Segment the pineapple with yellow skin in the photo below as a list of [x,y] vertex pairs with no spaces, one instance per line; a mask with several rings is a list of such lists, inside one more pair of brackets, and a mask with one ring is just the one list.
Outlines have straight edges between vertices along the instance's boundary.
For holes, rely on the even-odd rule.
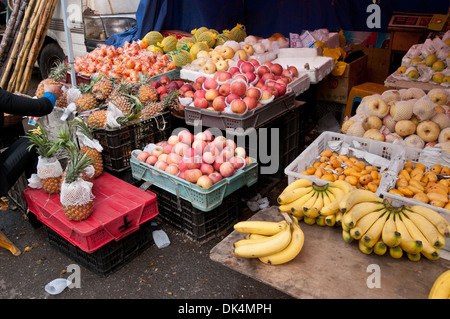
[[98,101],[95,97],[92,92],[92,89],[96,82],[97,81],[93,81],[89,84],[85,84],[83,83],[79,85],[78,89],[79,89],[81,94],[80,96],[75,102],[76,107],[78,112],[81,113],[87,111],[92,110],[98,107],[99,106],[99,102]]
[[105,110],[98,110],[91,113],[88,118],[88,125],[90,128],[97,129],[105,129],[106,127],[107,115],[107,111]]
[[157,101],[158,99],[158,95],[155,88],[150,84],[149,79],[146,75],[141,75],[139,76],[140,80],[138,84],[139,84],[139,88],[137,93],[139,100],[144,104],[148,104],[146,103]]
[[[27,137],[30,141],[30,145],[27,150],[31,150],[34,146],[39,157],[38,170],[37,175],[39,176],[42,187],[48,194],[56,194],[60,193],[62,169],[60,164],[55,155],[57,151],[59,151],[62,146],[62,142],[59,140],[50,140],[48,134],[39,122],[38,124],[38,128],[27,133]],[[46,162],[50,164],[42,167],[40,164]],[[50,176],[48,177],[41,177],[43,176]]]
[[61,83],[60,82],[66,77],[66,72],[71,69],[70,68],[66,63],[62,62],[61,62],[51,69],[48,78],[43,80],[39,83],[35,93],[36,98],[41,98],[45,92],[44,89],[44,83],[56,85]]
[[93,85],[92,89],[92,93],[97,100],[103,101],[107,99],[107,98],[112,92],[114,88],[114,83],[115,83],[113,78],[105,76],[106,75],[100,75],[101,79],[100,79]]
[[92,187],[93,183],[83,180],[82,176],[87,167],[93,164],[93,159],[86,154],[82,153],[75,148],[70,154],[70,157],[61,189],[61,202],[64,213],[71,221],[81,221],[87,219],[92,214],[94,201],[93,200]]

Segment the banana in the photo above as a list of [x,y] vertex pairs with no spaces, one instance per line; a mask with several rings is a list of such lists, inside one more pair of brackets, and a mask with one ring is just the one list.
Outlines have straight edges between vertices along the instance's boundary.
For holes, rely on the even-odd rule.
[[436,260],[440,258],[440,255],[438,250],[431,245],[425,237],[411,220],[401,211],[402,212],[399,212],[401,219],[412,238],[413,238],[422,242],[422,244],[423,248],[421,252],[427,259],[432,260]]
[[304,178],[299,178],[301,179],[298,179],[289,184],[282,192],[282,194],[298,188],[302,188],[312,186],[312,181],[308,179]]
[[[321,193],[315,191],[315,193],[303,206],[303,212],[305,216],[312,218],[314,218],[318,216],[318,210],[313,207],[315,206],[317,201],[323,201],[321,198]],[[319,198],[320,196],[320,200]]]
[[339,211],[335,214],[336,218],[336,224],[337,226],[341,226],[342,224],[342,217],[343,215],[341,211]]
[[401,234],[397,231],[395,221],[395,214],[394,212],[390,212],[388,217],[384,225],[381,236],[382,239],[385,244],[390,247],[394,247],[399,246],[400,243],[402,238],[401,239]]
[[300,187],[283,193],[278,196],[277,200],[278,204],[283,205],[290,203],[302,197],[312,191],[312,186],[308,186],[306,187]]
[[383,228],[386,220],[389,215],[386,212],[374,222],[363,236],[361,240],[363,240],[364,244],[368,247],[373,247],[378,240],[380,239],[382,231]]
[[326,226],[325,217],[323,216],[319,216],[315,218],[315,221],[317,225],[322,226]]
[[303,214],[303,205],[304,205],[317,193],[313,190],[310,191],[310,192],[298,199],[288,204],[280,206],[279,210],[288,212],[294,214]]
[[370,212],[370,213],[366,215],[361,218],[356,226],[351,229],[351,234],[354,239],[358,239],[362,238],[375,222],[381,218],[385,212],[384,208],[383,210]]
[[357,204],[356,204],[348,211],[349,215],[350,213],[351,219],[349,222],[349,224],[357,225],[358,221],[363,217],[368,214],[372,212],[384,209],[384,205],[382,203],[376,202],[362,202]]
[[[330,195],[334,197],[329,191],[326,191],[322,193],[323,197],[323,201],[322,210],[323,208],[323,207],[330,204],[331,203],[331,199]],[[320,214],[320,211],[319,212]]]
[[333,227],[336,223],[336,216],[334,213],[333,215],[329,215],[325,217],[325,224],[331,227]]
[[350,193],[354,191],[355,190],[351,184],[343,180],[337,180],[329,184],[333,187],[335,187],[339,188],[345,192],[343,193]]
[[262,239],[255,239],[256,242],[248,244],[235,246],[234,252],[237,256],[245,258],[257,258],[265,256],[271,255],[282,250],[288,246],[291,240],[291,230],[289,224],[285,228],[276,234]]
[[284,220],[279,222],[261,221],[256,221],[249,220],[245,221],[241,221],[237,223],[233,226],[235,231],[242,233],[253,233],[263,235],[273,235],[279,232],[285,228],[288,223]]
[[412,238],[406,227],[401,219],[399,214],[396,214],[394,219],[395,221],[397,231],[401,234],[401,240],[399,246],[408,254],[415,255],[419,254],[419,256],[423,248],[423,244],[420,240],[416,240]]
[[378,241],[374,246],[373,248],[373,252],[378,255],[384,255],[387,251],[387,246],[383,241]]
[[434,210],[420,205],[412,205],[414,206],[410,206],[406,207],[407,210],[420,215],[424,217],[434,224],[438,230],[441,234],[442,235],[448,238],[450,238],[450,224],[444,217]]
[[420,215],[411,213],[406,209],[402,211],[417,227],[432,245],[436,248],[442,248],[445,244],[445,238],[441,235],[437,229],[429,220],[424,217]]
[[335,214],[338,210],[339,212],[339,206],[340,202],[344,197],[345,193],[339,188],[330,186],[329,189],[329,193],[334,196],[334,200],[331,200],[331,202],[323,207],[320,212],[321,215],[326,216],[333,214]]
[[428,298],[431,299],[448,299],[450,296],[450,270],[447,270],[438,276],[438,277],[433,284],[431,289],[430,290]]
[[415,254],[407,253],[406,254],[409,260],[413,261],[417,261],[421,260],[421,254],[419,253]]
[[342,236],[345,242],[348,243],[352,242],[353,240],[353,239],[348,231],[344,230],[342,230]]
[[360,239],[358,242],[358,246],[361,252],[362,251],[364,253],[369,255],[370,254],[373,252],[373,248],[371,247],[367,247],[364,243],[363,239]]
[[282,264],[290,261],[294,259],[301,251],[304,244],[304,234],[298,223],[298,220],[293,216],[293,222],[291,226],[291,230],[292,234],[291,236],[291,240],[288,246],[284,249],[272,255],[258,258],[264,263],[275,265]]
[[382,202],[383,200],[373,192],[363,189],[355,189],[350,195],[345,203],[343,204],[342,211],[343,212],[350,210],[353,206],[359,203],[366,202]]
[[389,252],[392,258],[398,259],[402,257],[403,255],[403,251],[399,246],[395,246],[393,247],[389,247]]
[[347,213],[343,213],[341,224],[343,228],[351,229],[352,228],[356,226],[352,223],[351,215],[348,211]]
[[306,224],[311,225],[315,224],[316,220],[316,218],[311,218],[305,215],[303,219],[303,220]]

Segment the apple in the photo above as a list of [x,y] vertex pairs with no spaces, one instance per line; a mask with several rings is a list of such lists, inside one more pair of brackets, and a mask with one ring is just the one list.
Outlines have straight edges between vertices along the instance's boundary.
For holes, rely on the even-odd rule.
[[231,88],[231,84],[229,83],[222,83],[224,84],[220,85],[219,90],[219,94],[225,97],[230,94]]
[[183,84],[178,90],[181,94],[185,94],[188,91],[192,91],[193,89],[192,85],[185,83],[187,84]]
[[231,83],[230,92],[231,94],[235,94],[241,97],[245,96],[245,94],[247,90],[247,85],[245,82],[237,80],[236,80]]
[[184,172],[184,177],[186,181],[193,183],[197,183],[198,179],[203,175],[201,171],[198,169],[189,169],[185,171]]
[[165,143],[163,146],[163,153],[168,154],[172,152],[174,147],[174,145],[169,143]]
[[215,111],[223,112],[225,109],[227,105],[226,106],[225,96],[221,95],[218,95],[212,102],[212,106]]
[[255,68],[255,69],[259,67],[260,66],[260,62],[256,59],[253,58],[249,60],[250,64],[251,62]]
[[203,76],[199,76],[201,77],[196,78],[195,83],[199,83],[199,84],[203,85],[203,84],[207,78],[208,77]]
[[204,98],[194,98],[194,107],[201,108],[201,109],[205,109],[209,106],[208,99],[207,101],[206,97],[202,97]]
[[239,169],[243,167],[245,163],[245,159],[240,157],[239,157],[234,156],[229,159],[229,162],[233,165],[234,169],[238,170]]
[[210,89],[217,89],[219,85],[217,81],[213,78],[208,78],[204,81],[203,86],[206,91]]
[[155,156],[153,155],[149,155],[151,156],[148,156],[145,162],[150,165],[155,165],[158,160],[159,159]]
[[177,134],[179,138],[180,142],[184,143],[185,144],[191,145],[193,143],[194,139],[194,135],[190,132],[186,130],[182,130]]
[[251,163],[252,165],[252,161],[250,157],[248,156],[245,157],[246,166],[250,165]]
[[269,67],[265,65],[260,65],[256,70],[256,74],[261,78],[264,74],[268,73],[272,73],[271,72]]
[[241,98],[236,94],[230,93],[225,99],[226,103],[230,105],[231,104],[233,100]]
[[232,74],[230,72],[224,71],[220,71],[222,72],[216,72],[216,73],[213,78],[217,81],[222,83],[227,81],[232,78]]
[[232,76],[233,76],[238,73],[240,73],[240,71],[239,67],[235,66],[231,67],[230,67],[228,71]]
[[238,80],[242,81],[246,83],[248,83],[248,80],[246,76],[244,75],[246,74],[239,73],[234,75],[233,76],[233,80]]
[[172,175],[178,175],[180,171],[177,165],[173,164],[169,164],[165,169],[165,173],[166,172]]
[[235,156],[240,157],[241,157],[245,158],[246,156],[246,152],[245,148],[244,148],[240,146],[238,147],[236,147],[235,152]]
[[215,160],[215,156],[211,153],[213,152],[204,152],[202,157],[202,161],[207,164],[213,164]]
[[223,177],[219,172],[215,171],[207,176],[209,176],[209,177],[213,182],[213,184],[215,184],[219,182],[223,179]]
[[206,91],[205,98],[208,102],[212,102],[218,95],[219,97],[219,91],[216,89],[209,89]]
[[246,72],[245,75],[247,78],[249,83],[253,83],[257,78],[257,75],[253,72]]
[[205,98],[206,92],[206,90],[200,89],[194,92],[194,99],[197,98]]
[[168,154],[166,162],[170,165],[171,164],[179,164],[179,163],[182,159],[181,155],[175,153],[172,153]]
[[221,153],[222,158],[225,158],[225,160],[228,160],[234,156],[234,149],[227,146],[227,147],[224,148]]
[[178,177],[184,180],[185,178],[185,172],[184,171],[180,171],[180,174],[179,172]]
[[168,140],[168,143],[172,145],[174,145],[178,143],[179,141],[179,137],[176,135],[171,135]]
[[216,159],[216,161],[212,164],[216,172],[217,170],[219,173],[220,169],[220,166],[225,162],[221,159]]
[[153,156],[159,157],[162,153],[163,155],[163,149],[160,147],[156,147],[152,149],[150,153],[150,155],[155,155]]
[[270,67],[271,67],[273,63],[270,61],[266,61],[266,63],[265,61],[263,65],[268,66],[270,70]]
[[200,169],[204,175],[208,175],[214,172],[214,166],[213,168],[212,164],[206,163],[202,163],[200,167]]
[[189,159],[193,158],[196,154],[195,149],[191,147],[185,150],[183,155],[185,159]]
[[231,176],[235,173],[235,169],[231,163],[229,162],[225,162],[220,165],[220,170],[219,170],[221,175],[226,178]]
[[290,70],[294,78],[297,77],[298,77],[299,73],[297,68],[294,66],[288,66],[287,69]]
[[279,92],[277,88],[273,85],[270,85],[268,89],[272,94],[276,99],[279,95]]
[[231,111],[238,114],[244,114],[247,110],[247,106],[245,102],[241,99],[236,99],[234,100],[233,100],[230,106],[231,107]]
[[261,95],[261,90],[255,87],[250,87],[246,92],[246,97],[252,97],[258,101],[260,99]]
[[144,162],[145,162],[150,155],[151,154],[145,151],[140,152],[137,156],[137,160]]
[[231,139],[227,139],[226,143],[226,147],[229,148],[230,148],[234,151],[235,150],[237,146],[235,142],[233,142],[235,141]]
[[187,149],[189,149],[189,145],[185,144],[180,142],[175,145],[173,151],[174,152],[179,155],[182,156],[184,156],[184,154]]
[[[190,90],[188,91],[186,91],[183,95],[184,98],[191,98],[193,101],[194,97],[194,91]],[[184,106],[180,104],[180,110],[182,106]]]
[[194,156],[189,158],[185,157],[184,160],[185,163],[187,168],[190,169],[198,169],[201,167],[202,161],[202,157],[197,155]]
[[257,107],[258,101],[257,99],[251,96],[246,96],[241,100],[243,100],[247,107],[248,112],[249,111],[255,109]]
[[226,146],[227,140],[225,137],[220,135],[215,138],[213,142],[215,147],[220,150],[221,150]]
[[161,170],[165,171],[165,169],[166,169],[168,165],[167,162],[166,162],[162,160],[158,160],[155,164],[155,167]]
[[287,69],[283,69],[282,72],[282,74],[280,75],[287,77],[291,78],[291,79],[293,78],[293,74],[292,74],[291,70]]
[[154,80],[149,83],[156,89],[162,85],[156,80]]
[[277,90],[278,94],[278,96],[281,96],[285,94],[286,92],[286,88],[287,90],[286,86],[278,82],[277,81],[274,85],[274,86]]
[[163,86],[158,87],[156,90],[157,94],[160,95],[166,94],[168,91],[167,87],[162,85]]
[[183,172],[188,169],[185,161],[184,160],[183,158],[178,164],[178,167],[181,172]]
[[192,85],[194,92],[199,90],[203,90],[203,87],[201,83],[194,82]]
[[262,89],[261,97],[260,100],[267,100],[271,99],[273,95],[271,91],[267,89]]
[[206,141],[202,140],[194,140],[192,146],[195,152],[195,154],[200,155],[202,155],[203,154],[206,147],[208,143]]
[[260,79],[265,83],[269,80],[275,80],[275,78],[274,74],[270,73],[266,73],[262,75]]
[[179,89],[178,85],[176,81],[174,81],[170,83],[165,86],[168,92],[173,92],[171,91],[177,90]]
[[168,154],[163,154],[165,153],[161,154],[162,155],[158,156],[158,161],[161,160],[166,162],[167,160]]
[[171,78],[170,80],[169,76],[166,75],[162,75],[159,79],[159,83],[163,85],[167,85],[167,84],[171,83]]
[[255,67],[252,63],[248,61],[245,61],[241,63],[240,68],[241,72],[244,74],[248,72],[253,72],[255,71]]
[[262,88],[265,84],[264,81],[260,78],[255,84],[252,85],[255,87],[261,89],[261,86]]
[[272,63],[272,65],[270,65],[270,69],[274,75],[281,75],[283,71],[283,66],[278,63]]
[[206,189],[210,187],[214,184],[210,177],[206,175],[203,175],[199,177],[196,183],[199,186],[205,189]]

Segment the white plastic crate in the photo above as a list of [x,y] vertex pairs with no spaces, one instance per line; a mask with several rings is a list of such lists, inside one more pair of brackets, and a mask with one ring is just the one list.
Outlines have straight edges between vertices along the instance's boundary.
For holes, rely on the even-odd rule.
[[369,164],[380,168],[380,171],[386,171],[382,176],[376,195],[380,195],[381,189],[384,189],[383,184],[392,179],[392,166],[399,161],[402,153],[402,147],[391,143],[381,142],[363,138],[359,138],[343,134],[328,131],[323,133],[312,143],[290,164],[285,168],[285,173],[288,177],[289,184],[298,179],[302,178],[306,178],[321,184],[330,182],[320,179],[314,176],[300,174],[304,171],[320,158],[320,153],[327,149],[331,149],[337,153],[358,158]]
[[[450,211],[446,209],[426,204],[416,199],[404,197],[400,195],[389,193],[389,190],[394,187],[398,177],[398,173],[402,170],[407,160],[411,160],[414,164],[421,163],[425,165],[428,171],[433,165],[438,164],[442,166],[450,166],[450,156],[440,149],[434,148],[427,148],[423,149],[407,147],[404,147],[401,159],[395,163],[392,168],[393,173],[383,186],[380,193],[382,197],[388,199],[394,206],[411,205],[421,205],[434,210],[439,213],[450,222]],[[450,251],[450,239],[448,239],[443,249]]]

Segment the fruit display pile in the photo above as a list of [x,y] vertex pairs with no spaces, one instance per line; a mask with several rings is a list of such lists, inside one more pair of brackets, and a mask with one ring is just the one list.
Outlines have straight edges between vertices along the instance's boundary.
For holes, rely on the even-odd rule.
[[450,169],[449,167],[436,164],[428,168],[423,163],[414,163],[409,160],[407,160],[398,174],[395,186],[388,191],[390,193],[399,195],[407,198],[411,198],[430,205],[450,210],[449,198],[448,197],[449,193]]
[[428,39],[423,43],[412,46],[402,59],[402,64],[393,75],[396,78],[410,81],[427,82],[436,84],[448,87],[450,84],[449,61],[450,57],[450,39],[443,40],[442,38],[437,37],[432,40]]
[[364,160],[337,153],[329,149],[326,149],[319,154],[319,158],[312,163],[303,171],[299,172],[301,175],[312,176],[331,182],[338,180],[342,180],[345,181],[356,188],[363,188],[376,193],[380,184],[383,172],[380,168],[372,165],[367,165]]
[[137,155],[137,159],[165,172],[187,181],[205,189],[209,188],[220,181],[225,178],[231,177],[239,170],[252,163],[252,159],[246,154],[246,150],[242,147],[236,145],[234,141],[223,136],[214,136],[208,129],[195,135],[185,129],[176,134],[172,134],[167,141],[160,141],[151,149],[144,149]]
[[421,148],[433,146],[448,150],[449,145],[450,120],[448,116],[448,108],[449,94],[446,89],[433,89],[426,93],[421,88],[408,88],[410,89],[389,90],[380,95],[372,95],[364,97],[357,109],[355,115],[343,122],[341,130],[344,134],[393,143],[397,143],[410,147]]
[[450,270],[447,270],[440,274],[433,284],[429,294],[428,299],[450,299]]

